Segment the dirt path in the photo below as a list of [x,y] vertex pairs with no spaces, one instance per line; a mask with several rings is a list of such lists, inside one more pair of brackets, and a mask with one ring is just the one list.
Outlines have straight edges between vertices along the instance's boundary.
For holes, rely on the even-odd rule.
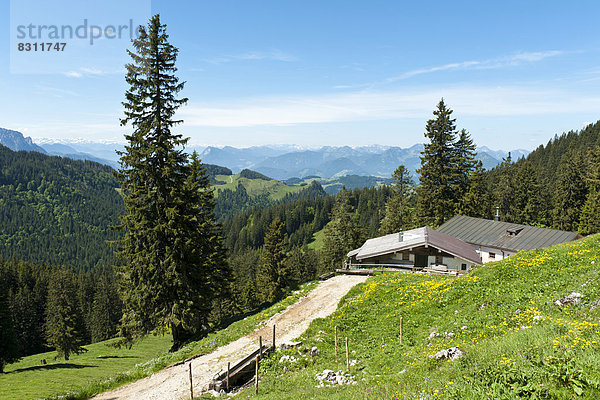
[[[340,299],[355,285],[366,280],[366,277],[341,275],[322,282],[308,294],[280,313],[275,315],[261,328],[229,344],[219,348],[213,352],[192,360],[193,377],[195,394],[206,390],[213,376],[230,362],[235,362],[248,355],[258,347],[258,337],[262,336],[267,344],[272,336],[272,324],[276,325],[276,343],[283,343],[291,341],[299,336],[305,331],[312,320],[325,317],[334,312]],[[189,362],[162,370],[148,377],[97,396],[94,400],[176,400],[189,398]]]

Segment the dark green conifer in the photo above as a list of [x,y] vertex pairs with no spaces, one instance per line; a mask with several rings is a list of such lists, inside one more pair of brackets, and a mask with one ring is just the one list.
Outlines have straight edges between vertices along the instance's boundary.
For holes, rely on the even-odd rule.
[[133,129],[121,158],[121,167],[118,174],[127,213],[122,218],[121,228],[125,229],[125,236],[119,243],[119,255],[124,262],[123,297],[125,310],[120,333],[130,342],[151,333],[163,333],[170,330],[173,336],[173,350],[178,349],[190,335],[197,334],[207,324],[214,298],[228,290],[227,278],[229,273],[219,227],[215,221],[213,210],[213,194],[209,187],[209,181],[196,154],[191,158],[182,150],[188,140],[173,131],[174,126],[183,121],[173,119],[175,112],[188,99],[177,97],[184,85],[175,75],[178,50],[169,43],[165,25],[161,24],[159,15],[155,15],[146,27],[140,27],[139,37],[133,41],[132,63],[127,65],[126,81],[130,85],[126,93],[124,125],[130,124]]
[[379,233],[383,235],[397,232],[410,228],[414,210],[411,205],[414,184],[410,172],[406,169],[404,165],[400,165],[394,172],[392,176],[394,180],[391,186],[393,191],[392,196],[386,201],[384,217],[381,222]]
[[583,234],[590,234],[600,232],[600,151],[600,147],[596,147],[596,148],[588,152],[588,172],[586,176],[588,191],[587,197],[582,209],[581,214],[579,228],[579,232]]
[[49,284],[48,291],[46,315],[46,334],[48,343],[56,349],[59,356],[64,356],[65,360],[69,360],[70,354],[78,354],[87,350],[82,347],[83,341],[83,332],[81,332],[82,322],[82,317],[79,313],[79,308],[75,296],[76,290],[75,277],[73,273],[65,269],[54,272]]
[[467,189],[461,197],[457,213],[463,215],[480,218],[490,218],[493,207],[491,197],[486,178],[485,170],[483,169],[481,161],[478,161],[469,175]]
[[116,336],[119,321],[122,314],[122,304],[118,295],[118,286],[111,271],[106,270],[101,273],[96,282],[95,292],[92,305],[90,334],[92,343],[106,340]]
[[530,225],[546,225],[546,216],[543,205],[542,186],[538,179],[537,174],[532,164],[529,160],[524,160],[515,165],[514,179],[513,214],[512,222]]
[[503,221],[516,223],[518,218],[516,209],[515,208],[515,197],[514,178],[513,174],[514,170],[514,166],[512,162],[511,154],[509,151],[507,158],[503,160],[501,164],[495,170],[498,176],[497,181],[493,190],[494,207],[498,207],[502,222]]
[[0,373],[3,373],[5,365],[19,360],[19,349],[13,323],[13,321],[9,298],[9,289],[4,274],[2,266],[0,266]]
[[343,188],[338,194],[333,208],[331,214],[331,221],[326,225],[324,233],[324,242],[321,261],[321,272],[331,271],[342,266],[348,252],[363,245],[363,230],[358,222],[354,207],[351,202],[350,192]]
[[295,247],[289,253],[285,263],[285,268],[286,274],[290,277],[289,282],[290,287],[294,287],[301,283],[314,279],[316,275],[316,271],[318,263],[318,258],[315,251],[306,247],[305,248]]
[[417,213],[419,225],[426,225],[432,227],[436,227],[452,217],[457,205],[457,196],[455,186],[457,178],[455,140],[456,136],[456,125],[452,115],[453,111],[447,107],[442,98],[433,114],[435,118],[427,121],[425,136],[429,141],[425,146],[421,156],[421,168],[417,171],[420,175],[420,184],[417,188],[418,199],[417,206]]
[[453,162],[455,171],[454,174],[454,189],[459,200],[462,198],[469,188],[469,182],[472,173],[478,165],[479,162],[475,159],[477,154],[475,145],[469,133],[464,129],[462,129],[454,145],[454,162]]
[[257,272],[257,284],[261,301],[267,302],[274,302],[280,295],[282,290],[288,282],[289,278],[285,269],[286,254],[285,249],[285,236],[283,230],[283,224],[279,219],[275,219],[269,226],[262,251],[260,266]]
[[557,171],[557,179],[554,191],[553,226],[557,229],[569,231],[577,231],[579,227],[580,214],[587,195],[587,187],[585,179],[585,172],[586,166],[580,152],[569,151],[563,155]]

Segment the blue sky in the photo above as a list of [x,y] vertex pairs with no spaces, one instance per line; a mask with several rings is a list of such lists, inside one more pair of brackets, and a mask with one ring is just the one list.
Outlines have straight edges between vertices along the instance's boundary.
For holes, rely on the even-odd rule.
[[[535,148],[560,132],[577,129],[600,118],[600,36],[597,31],[598,2],[518,1],[493,2],[343,1],[155,1],[151,3],[151,13],[160,13],[172,43],[180,49],[179,76],[187,82],[184,93],[191,101],[178,115],[186,121],[179,129],[195,144],[246,146],[265,144],[297,144],[306,146],[387,144],[406,147],[423,140],[424,125],[441,96],[455,112],[458,126],[470,131],[477,144],[497,148]],[[51,73],[11,73],[10,52],[15,48],[8,28],[0,32],[2,49],[0,53],[0,126],[18,130],[35,138],[122,140],[124,130],[118,123],[122,110],[127,41],[116,41],[63,53],[62,70]],[[95,4],[105,10],[58,7],[68,17],[88,16],[110,21],[137,11],[114,0]],[[6,26],[11,22],[10,2],[3,0],[1,10]],[[41,18],[42,12],[32,13],[31,19]],[[31,65],[45,67],[43,59]]]

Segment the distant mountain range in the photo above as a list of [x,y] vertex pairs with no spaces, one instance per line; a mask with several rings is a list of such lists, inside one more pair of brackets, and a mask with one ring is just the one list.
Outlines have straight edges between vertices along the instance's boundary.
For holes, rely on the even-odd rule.
[[[246,148],[222,147],[208,147],[201,152],[201,157],[204,162],[226,166],[236,173],[245,168],[254,170],[273,178],[283,180],[295,177],[302,178],[308,176],[316,176],[324,178],[336,178],[348,175],[353,175],[383,177],[390,177],[397,166],[403,164],[414,174],[420,166],[420,155],[424,148],[424,144],[416,144],[408,148],[388,146],[343,147],[332,147],[328,146],[313,150],[299,150],[287,151],[281,148],[272,148],[265,146]],[[501,150],[492,150],[486,147],[480,147],[478,151],[478,159],[482,161],[484,168],[489,169],[497,165],[507,156],[508,152]],[[513,161],[529,153],[529,151],[520,149],[511,151]]]
[[[195,150],[199,152],[203,162],[226,167],[237,173],[244,169],[250,169],[279,180],[312,176],[328,179],[350,175],[369,176],[389,178],[396,167],[402,163],[414,174],[420,166],[420,154],[424,148],[423,144],[416,144],[408,148],[375,145],[356,147],[344,146],[336,147],[328,146],[309,150],[293,145],[270,145],[245,148],[227,147],[189,147],[190,151]],[[36,151],[47,154],[77,159],[96,161],[117,168],[119,157],[116,151],[123,150],[123,146],[115,143],[85,142],[72,142],[64,143],[48,140],[38,144],[33,143],[32,139],[18,132],[0,128],[0,143],[14,150]],[[507,156],[508,152],[503,150],[492,150],[484,146],[478,149],[478,156],[487,170],[497,165]],[[520,149],[510,151],[513,161],[527,155],[530,151]]]
[[45,150],[39,146],[33,143],[32,139],[29,137],[24,137],[21,133],[17,131],[0,128],[0,144],[4,145],[14,151],[36,151],[41,153],[46,154]]
[[44,154],[65,157],[77,160],[90,160],[116,168],[118,165],[118,157],[115,152],[116,145],[97,144],[100,146],[95,146],[95,144],[72,143],[66,144],[54,142],[35,144],[30,137],[24,137],[23,134],[17,131],[0,128],[0,144],[5,146],[14,151],[36,151]]

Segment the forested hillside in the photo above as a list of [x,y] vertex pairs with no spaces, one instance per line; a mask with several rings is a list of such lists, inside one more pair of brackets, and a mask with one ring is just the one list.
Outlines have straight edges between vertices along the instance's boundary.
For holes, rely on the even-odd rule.
[[588,234],[600,231],[600,222],[598,218],[600,194],[600,121],[589,125],[581,131],[573,131],[556,136],[545,145],[538,148],[526,157],[516,161],[508,159],[501,165],[486,173],[487,188],[490,201],[486,209],[485,216],[491,216],[494,207],[498,205],[503,220],[517,223],[532,224]]
[[14,152],[0,145],[0,257],[7,259],[13,258],[53,265],[65,265],[76,270],[88,270],[98,265],[111,262],[113,258],[112,251],[105,240],[115,240],[119,234],[109,228],[118,223],[118,215],[123,211],[122,200],[116,189],[117,184],[110,167],[87,161],[77,161],[66,158],[52,157],[36,152]]
[[[119,238],[120,232],[111,228],[119,223],[118,216],[124,212],[123,204],[112,168],[95,162],[75,160],[65,157],[49,156],[38,152],[14,151],[0,145],[0,258],[21,260],[48,265],[63,265],[79,271],[88,271],[99,265],[114,264],[113,250],[106,242]],[[216,215],[221,218],[254,207],[264,207],[277,202],[268,193],[249,196],[242,185],[236,191],[224,190],[216,201]],[[223,177],[231,175],[230,169],[206,163],[205,168],[212,184],[218,184],[217,176]],[[304,192],[305,188],[289,188],[296,192]],[[299,197],[289,197],[284,201],[292,201]]]

